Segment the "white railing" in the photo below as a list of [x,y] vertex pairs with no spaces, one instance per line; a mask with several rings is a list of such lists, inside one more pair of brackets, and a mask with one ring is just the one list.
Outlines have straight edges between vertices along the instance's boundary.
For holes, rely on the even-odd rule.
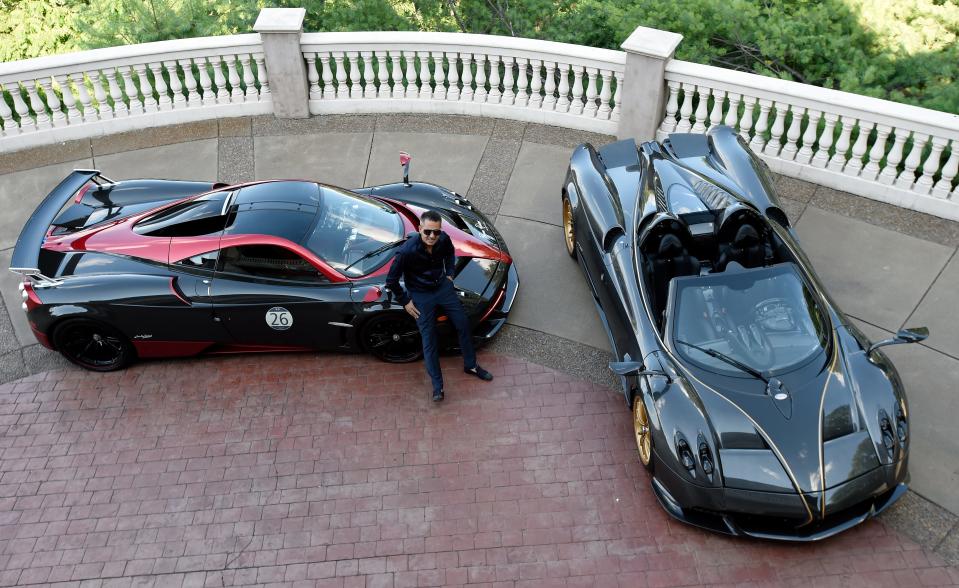
[[612,134],[616,132],[620,111],[619,107],[625,60],[624,52],[527,39],[455,33],[384,32],[380,33],[314,33],[302,35],[301,44],[310,84],[309,105],[311,113],[408,112],[467,114],[515,119]]
[[[273,112],[260,35],[256,34],[188,39],[109,48],[0,64],[0,152],[55,142],[159,125],[213,118]],[[4,99],[9,95],[13,108]]]
[[671,59],[665,68],[668,93],[665,116],[657,134],[660,139],[672,132],[701,132],[717,123],[733,126],[774,171],[837,189],[959,221],[959,193],[956,186],[959,169],[959,116],[843,92]]

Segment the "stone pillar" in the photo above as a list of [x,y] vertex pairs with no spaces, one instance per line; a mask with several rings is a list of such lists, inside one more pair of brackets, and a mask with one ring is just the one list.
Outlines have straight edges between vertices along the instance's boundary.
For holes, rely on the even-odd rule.
[[619,124],[617,135],[619,139],[635,138],[637,142],[653,140],[664,115],[664,103],[666,96],[665,65],[673,56],[676,48],[683,38],[680,34],[639,26],[621,46],[626,52],[626,60],[623,85],[621,93],[622,101]]
[[262,8],[254,26],[254,31],[260,33],[264,50],[267,71],[274,109],[274,115],[278,118],[309,118],[308,98],[309,94],[309,84],[304,60],[300,46],[300,38],[306,10],[302,8]]

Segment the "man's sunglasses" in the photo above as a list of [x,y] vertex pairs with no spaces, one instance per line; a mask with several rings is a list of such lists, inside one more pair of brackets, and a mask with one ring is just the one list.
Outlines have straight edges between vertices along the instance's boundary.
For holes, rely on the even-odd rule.
[[422,229],[421,232],[426,236],[438,236],[442,232],[441,229]]

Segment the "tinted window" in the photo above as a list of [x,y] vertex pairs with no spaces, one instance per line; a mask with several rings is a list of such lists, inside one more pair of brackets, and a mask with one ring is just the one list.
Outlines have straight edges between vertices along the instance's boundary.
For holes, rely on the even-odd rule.
[[141,274],[150,271],[150,264],[138,261],[128,257],[117,255],[90,252],[84,253],[72,254],[68,259],[62,275],[104,274],[127,273]]
[[236,203],[240,205],[251,203],[282,202],[315,207],[319,204],[320,196],[320,185],[310,182],[284,181],[277,182],[268,182],[242,188],[237,196]]
[[174,205],[161,211],[138,222],[134,228],[135,232],[142,235],[161,237],[192,236],[215,234],[223,230],[226,221],[224,204],[230,192],[218,192]]
[[366,258],[364,257],[403,237],[403,223],[399,213],[379,201],[324,186],[322,202],[315,227],[306,242],[306,246],[334,268],[353,277],[364,275],[382,264],[394,254],[396,250],[386,250]]
[[217,259],[219,251],[213,251],[204,253],[178,261],[177,264],[191,268],[209,270],[211,271],[215,269]]
[[281,247],[269,245],[249,245],[222,249],[219,258],[219,271],[230,274],[260,278],[290,280],[301,282],[318,283],[326,281],[325,277],[307,261],[294,252]]
[[279,237],[294,243],[301,243],[315,217],[315,212],[310,213],[294,210],[286,210],[278,208],[262,208],[273,203],[253,205],[247,204],[239,206],[239,211],[231,218],[231,222],[223,234],[228,235],[269,235]]
[[782,373],[803,365],[825,349],[828,343],[828,329],[827,322],[812,293],[792,263],[783,263],[776,266],[673,279],[675,292],[671,317],[673,342],[676,352],[691,362],[711,371],[734,376],[744,376],[743,372],[718,358],[696,349],[692,345],[718,352],[764,373]]

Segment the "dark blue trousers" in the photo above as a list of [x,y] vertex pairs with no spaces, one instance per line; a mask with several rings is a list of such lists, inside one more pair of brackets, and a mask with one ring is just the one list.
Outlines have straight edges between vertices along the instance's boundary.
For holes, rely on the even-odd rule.
[[434,390],[443,390],[443,380],[439,360],[439,343],[436,331],[436,321],[438,310],[442,309],[456,330],[463,356],[465,369],[471,369],[476,366],[476,359],[468,317],[451,281],[444,279],[443,284],[433,292],[409,291],[414,304],[420,313],[417,323],[421,335],[427,372],[431,379]]

